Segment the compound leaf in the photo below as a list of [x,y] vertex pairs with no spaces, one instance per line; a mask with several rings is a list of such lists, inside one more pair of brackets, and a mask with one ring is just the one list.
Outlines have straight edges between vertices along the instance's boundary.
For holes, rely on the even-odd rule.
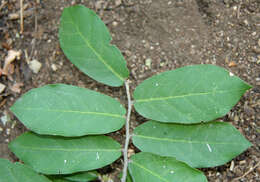
[[45,134],[67,136],[79,136],[91,134],[103,134],[115,131],[121,128],[125,122],[124,115],[126,111],[124,107],[116,100],[108,96],[83,88],[62,84],[54,84],[31,90],[22,96],[11,108],[13,112],[21,121],[26,127],[35,132],[41,134]]
[[138,86],[134,92],[135,105],[134,105],[137,112],[147,118],[162,122],[183,123],[195,123],[211,121],[224,115],[238,102],[240,98],[251,86],[250,86],[240,79],[222,68],[212,65],[197,65],[193,66],[188,66],[171,71],[168,71],[152,77],[144,81]]
[[59,37],[60,45],[67,58],[81,70],[92,78],[102,83],[112,86],[121,86],[129,74],[124,58],[116,46],[110,44],[111,38],[110,34],[105,25],[99,17],[91,10],[81,5],[77,5],[71,7],[65,8],[62,14],[60,24],[59,33]]
[[134,182],[178,182],[186,181],[193,182],[207,182],[207,180],[203,173],[198,170],[194,169],[190,167],[186,164],[182,162],[176,160],[175,158],[171,157],[164,157],[149,153],[142,152],[132,156],[129,165],[129,170]]
[[12,163],[9,161],[5,159],[0,159],[0,182],[12,182],[17,181],[36,182],[52,182],[47,178],[39,174],[34,171],[29,167],[25,165],[18,163]]
[[134,130],[133,141],[134,145],[140,149],[141,151],[154,153],[159,155],[166,156],[176,157],[176,159],[184,162],[193,167],[200,168],[219,166],[226,163],[238,155],[252,145],[229,123],[217,122],[213,122],[202,124],[186,125],[161,123],[153,121],[149,121],[139,126]]
[[121,148],[120,144],[108,137],[104,136],[88,136],[75,138],[61,137],[47,136],[39,135],[29,132],[27,132],[16,139],[9,144],[9,147],[14,154],[17,156],[26,164],[30,165],[34,170],[46,174],[70,174],[72,173],[97,169],[112,163],[121,156]]

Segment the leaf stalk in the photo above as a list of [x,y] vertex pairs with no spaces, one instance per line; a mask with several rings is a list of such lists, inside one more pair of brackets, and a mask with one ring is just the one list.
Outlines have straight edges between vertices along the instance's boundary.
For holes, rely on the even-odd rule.
[[131,138],[130,133],[130,119],[131,113],[133,102],[132,103],[129,87],[129,80],[125,81],[125,86],[127,95],[128,105],[128,109],[127,114],[125,127],[126,131],[125,144],[123,152],[124,164],[123,170],[123,174],[121,180],[121,182],[126,182],[127,175],[128,161],[128,150],[130,138]]

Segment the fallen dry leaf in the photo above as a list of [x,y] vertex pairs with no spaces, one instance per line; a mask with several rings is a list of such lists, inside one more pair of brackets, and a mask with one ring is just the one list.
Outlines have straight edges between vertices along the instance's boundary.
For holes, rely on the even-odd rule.
[[12,49],[11,48],[9,44],[5,42],[3,42],[2,45],[2,47],[8,50]]
[[25,84],[21,83],[16,83],[10,88],[11,90],[12,91],[16,93],[20,93],[21,91],[21,87]]
[[8,72],[10,64],[16,59],[19,60],[21,55],[21,51],[10,50],[9,49],[8,54],[5,59],[5,63],[3,69],[2,68],[1,72],[3,75],[8,75]]

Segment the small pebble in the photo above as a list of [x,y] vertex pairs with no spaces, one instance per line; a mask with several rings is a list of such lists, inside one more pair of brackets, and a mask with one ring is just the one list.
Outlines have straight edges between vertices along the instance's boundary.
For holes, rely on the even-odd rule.
[[166,64],[163,62],[161,62],[160,65],[162,67]]
[[246,164],[246,160],[243,160],[239,162],[240,165],[245,164]]
[[152,60],[149,58],[145,60],[145,65],[149,68],[151,68],[151,64]]
[[5,124],[6,126],[6,124],[8,121],[8,117],[5,113],[0,119],[4,126]]
[[115,5],[118,6],[122,4],[122,1],[120,0],[115,0]]
[[229,74],[231,77],[234,76],[234,75],[231,71]]
[[247,27],[249,24],[248,20],[244,20],[244,23]]
[[33,72],[33,73],[37,74],[40,70],[42,65],[40,62],[35,59],[30,62],[29,63],[29,67]]
[[112,25],[115,27],[119,24],[117,23],[119,22],[113,21]]
[[10,135],[10,129],[8,127],[6,130],[6,134],[9,135]]
[[52,64],[51,67],[53,71],[57,71],[58,68],[57,67],[55,64]]
[[239,120],[239,119],[238,115],[235,115],[234,117],[234,121],[238,122]]

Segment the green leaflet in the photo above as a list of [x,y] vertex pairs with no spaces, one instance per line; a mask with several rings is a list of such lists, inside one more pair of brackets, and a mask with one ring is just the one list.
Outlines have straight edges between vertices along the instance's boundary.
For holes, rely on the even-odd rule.
[[193,66],[188,66],[171,71],[168,71],[152,77],[144,81],[134,90],[135,108],[138,113],[147,118],[162,122],[185,123],[196,123],[210,121],[225,115],[239,100],[240,98],[251,86],[224,69],[213,65],[197,65]]
[[175,158],[171,157],[164,157],[149,153],[142,152],[132,156],[129,165],[129,170],[133,179],[134,182],[185,182],[183,181],[192,182],[207,182],[207,180],[203,173],[198,170],[194,169],[190,167],[186,164],[182,162],[176,160]]
[[79,182],[87,182],[98,179],[98,173],[94,171],[90,172],[84,172],[72,174],[64,176],[64,180],[65,179],[72,181]]
[[53,179],[52,182],[72,182],[65,179],[63,179],[55,178],[57,179]]
[[25,165],[18,163],[12,163],[9,161],[5,159],[1,159],[0,157],[0,182],[42,182],[52,182],[47,178],[39,174],[34,171],[29,167]]
[[91,10],[85,7],[80,5],[76,5],[71,7],[65,8],[62,14],[59,31],[59,37],[60,45],[65,54],[69,60],[79,68],[79,69],[92,78],[102,83],[112,86],[121,86],[129,74],[124,58],[116,46],[110,44],[111,39],[112,39],[105,25],[99,17]]
[[67,182],[89,182],[95,180],[99,179],[98,178],[98,173],[94,171],[84,171],[86,172],[72,173],[74,174],[64,175],[55,175],[47,176],[54,182],[64,182],[62,181]]
[[202,124],[187,125],[159,123],[154,121],[149,121],[135,128],[133,138],[133,144],[141,150],[141,151],[154,153],[159,155],[166,156],[176,157],[178,160],[183,161],[193,167],[199,168],[219,166],[226,163],[238,155],[252,145],[229,123],[217,122],[213,122]]
[[103,134],[115,131],[121,128],[125,122],[125,118],[124,116],[126,112],[124,107],[116,100],[108,96],[83,88],[62,84],[55,84],[53,85],[49,85],[31,90],[22,96],[11,108],[12,111],[26,127],[35,132],[42,134],[69,136],[79,136],[93,134]]
[[33,169],[39,172],[46,174],[68,174],[82,171],[86,171],[100,168],[112,163],[121,156],[121,148],[120,144],[108,137],[104,136],[90,136],[74,138],[62,137],[45,136],[39,135],[29,132],[27,132],[16,139],[9,144],[9,147],[14,154],[18,157],[26,164],[30,165]]

